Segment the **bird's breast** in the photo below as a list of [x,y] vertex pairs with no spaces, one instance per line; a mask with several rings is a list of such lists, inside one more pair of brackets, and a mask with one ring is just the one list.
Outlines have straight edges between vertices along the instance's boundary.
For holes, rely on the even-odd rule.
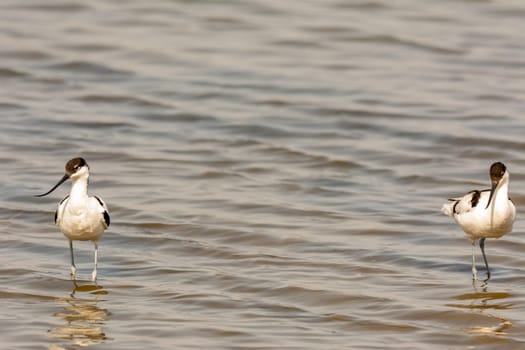
[[60,219],[57,223],[62,233],[70,239],[77,240],[97,240],[103,232],[105,228],[102,223],[101,214],[96,208],[94,208],[87,203],[83,204],[76,203],[69,201],[60,214]]

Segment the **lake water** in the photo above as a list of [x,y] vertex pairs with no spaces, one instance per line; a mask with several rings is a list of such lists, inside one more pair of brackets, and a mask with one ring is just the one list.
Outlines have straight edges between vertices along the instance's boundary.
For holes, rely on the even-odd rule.
[[[188,1],[29,1],[5,0],[0,3],[1,157],[0,238],[0,338],[5,349],[419,349],[525,349],[525,244],[523,207],[525,203],[525,4],[521,1],[312,0]],[[513,233],[485,244],[493,276],[487,283],[471,283],[471,244],[453,220],[439,213],[443,201],[472,189],[488,187],[488,168],[493,161],[503,161],[511,173],[511,195],[518,212]],[[100,241],[98,283],[90,283],[93,249],[91,242],[74,243],[80,282],[69,280],[69,244],[52,222],[57,203],[69,192],[69,181],[45,199],[32,197],[51,188],[63,174],[67,159],[82,155],[91,167],[90,192],[101,196],[109,206],[112,224]],[[478,267],[483,277],[482,261],[478,249]]]

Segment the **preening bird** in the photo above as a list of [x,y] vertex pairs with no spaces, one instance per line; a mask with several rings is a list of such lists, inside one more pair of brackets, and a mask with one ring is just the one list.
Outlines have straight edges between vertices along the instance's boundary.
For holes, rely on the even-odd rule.
[[490,173],[491,188],[483,190],[474,190],[461,197],[453,198],[449,199],[449,203],[444,204],[442,208],[442,212],[454,218],[471,240],[472,242],[472,269],[473,279],[477,279],[477,270],[475,264],[475,245],[478,239],[487,271],[487,281],[490,277],[490,271],[484,248],[486,238],[499,238],[508,233],[511,232],[516,215],[516,209],[509,197],[509,173],[505,165],[499,161],[491,165],[489,175]]

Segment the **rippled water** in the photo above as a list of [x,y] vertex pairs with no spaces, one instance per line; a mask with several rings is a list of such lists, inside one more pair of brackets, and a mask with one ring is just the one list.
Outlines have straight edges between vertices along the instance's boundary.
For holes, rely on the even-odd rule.
[[[524,108],[525,6],[521,1],[242,1],[96,1],[84,2],[7,0],[0,3],[1,161],[0,329],[3,347],[15,349],[176,349],[520,349],[525,347],[525,239],[522,235],[525,173]],[[495,159],[506,163],[511,173],[511,194],[519,212],[513,233],[486,244],[493,275],[488,283],[471,284],[470,243],[452,220],[438,212],[445,199],[488,184],[488,168]],[[88,242],[75,244],[81,282],[69,281],[69,245],[53,224],[53,212],[69,185],[42,199],[32,197],[50,188],[62,175],[65,162],[76,155],[86,157],[92,170],[90,190],[107,201],[113,222],[100,243],[99,284],[88,282],[92,266],[92,245]]]

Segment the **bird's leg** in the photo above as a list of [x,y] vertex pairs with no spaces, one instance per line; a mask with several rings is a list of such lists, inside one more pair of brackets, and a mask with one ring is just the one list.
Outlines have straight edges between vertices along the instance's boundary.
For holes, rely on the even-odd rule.
[[475,250],[476,244],[475,246],[476,241],[474,240],[472,240],[472,270],[473,280],[477,280],[477,270],[475,264],[476,266],[475,259]]
[[97,270],[98,252],[98,245],[96,241],[93,241],[95,247],[94,256],[94,268],[92,274],[92,281],[95,282],[97,277]]
[[485,239],[486,239],[485,237],[480,239],[480,246],[484,260],[487,272],[487,280],[490,279],[490,272],[488,263],[484,249],[485,243]]
[[72,240],[69,240],[70,251],[71,257],[71,279],[74,280],[76,279],[76,267],[74,261],[73,244]]

